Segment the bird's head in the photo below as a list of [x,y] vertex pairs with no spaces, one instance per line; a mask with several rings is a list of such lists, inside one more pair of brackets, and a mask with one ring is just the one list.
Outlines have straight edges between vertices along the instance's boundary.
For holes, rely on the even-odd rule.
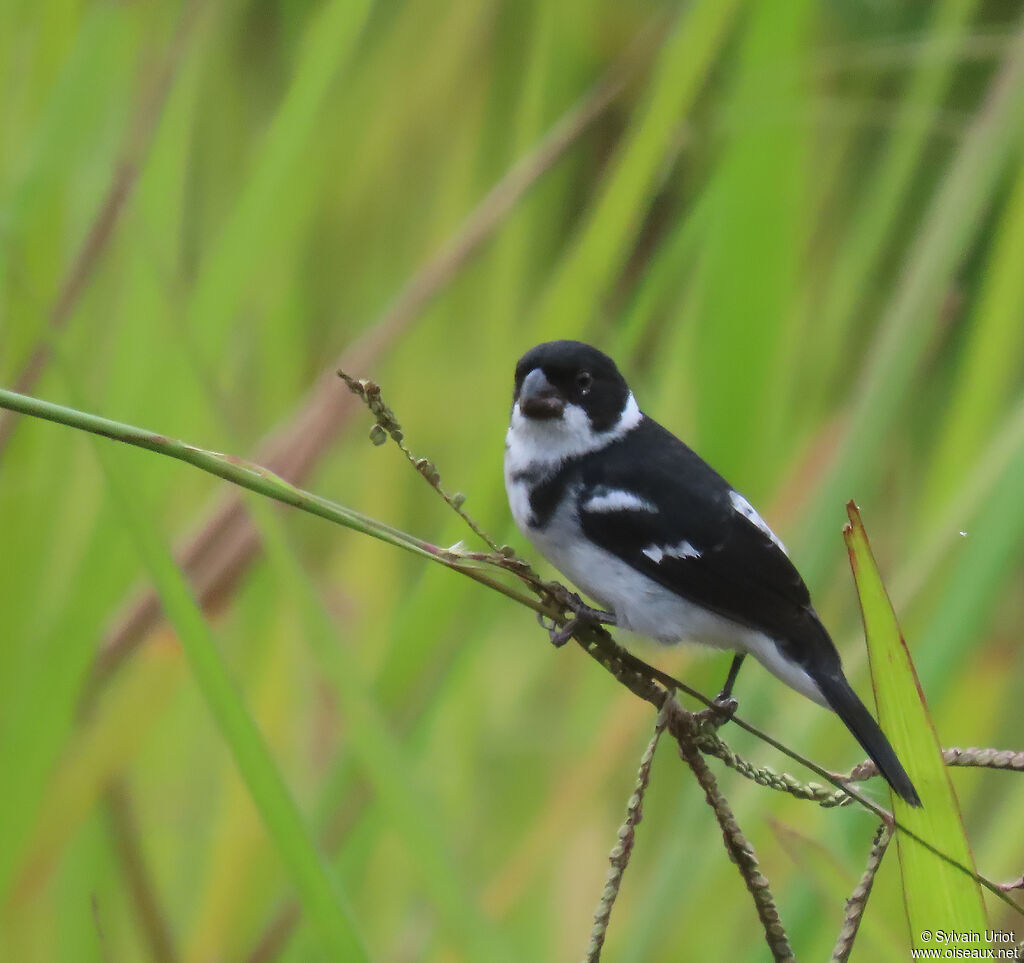
[[512,414],[508,442],[512,462],[553,463],[601,448],[636,425],[642,418],[628,386],[611,358],[595,348],[577,341],[563,340],[539,344],[523,355],[516,367]]
[[594,433],[601,433],[615,426],[630,400],[629,388],[612,359],[592,346],[576,341],[562,340],[539,344],[523,355],[516,366],[513,407],[524,418],[535,422],[578,421],[581,413]]

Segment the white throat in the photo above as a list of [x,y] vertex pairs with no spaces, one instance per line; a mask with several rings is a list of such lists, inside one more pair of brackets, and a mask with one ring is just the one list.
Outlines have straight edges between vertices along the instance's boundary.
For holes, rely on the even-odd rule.
[[521,413],[518,402],[514,405],[506,440],[505,469],[506,479],[522,471],[542,469],[546,467],[554,469],[566,459],[587,454],[605,447],[637,426],[643,417],[631,392],[616,423],[604,431],[594,431],[588,416],[582,407],[569,403],[560,418],[543,420],[529,419]]

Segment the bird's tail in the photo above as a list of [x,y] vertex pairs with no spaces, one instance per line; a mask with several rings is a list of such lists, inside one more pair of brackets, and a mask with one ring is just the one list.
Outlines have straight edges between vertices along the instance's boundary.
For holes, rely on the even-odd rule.
[[895,792],[911,806],[920,806],[921,802],[916,790],[884,733],[840,671],[824,674],[814,680],[828,704],[846,725]]

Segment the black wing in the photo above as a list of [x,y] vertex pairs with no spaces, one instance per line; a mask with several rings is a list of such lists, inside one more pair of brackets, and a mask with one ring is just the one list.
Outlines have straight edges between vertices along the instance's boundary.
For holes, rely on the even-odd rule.
[[[812,607],[807,588],[783,549],[752,520],[736,509],[730,486],[681,441],[647,418],[637,428],[611,446],[581,460],[570,483],[579,484],[580,521],[588,538],[677,595],[742,624],[763,632],[777,642],[784,655],[802,667],[899,795],[912,805],[920,805],[918,794],[888,741],[843,674],[839,654]],[[628,492],[643,501],[622,510],[587,511],[586,500],[607,492],[604,507],[611,508],[611,492]]]
[[657,507],[657,512],[633,511],[590,512],[581,507],[580,521],[587,536],[637,570],[682,597],[778,640],[789,656],[799,663],[834,648],[813,610],[807,588],[784,550],[761,528],[735,508],[732,487],[675,436],[648,418],[632,432],[579,466],[585,492],[604,489],[630,491]]

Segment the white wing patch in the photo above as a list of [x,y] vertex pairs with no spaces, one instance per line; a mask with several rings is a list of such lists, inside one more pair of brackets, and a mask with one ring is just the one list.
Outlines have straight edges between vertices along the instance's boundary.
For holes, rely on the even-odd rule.
[[735,511],[744,517],[764,533],[783,553],[789,555],[784,545],[744,496],[733,490],[730,494],[730,501]]
[[691,558],[696,559],[702,557],[702,552],[696,548],[686,539],[673,546],[665,546],[651,545],[643,549],[643,554],[649,558],[656,564],[660,564],[663,558],[676,558],[680,559]]
[[629,491],[614,489],[599,489],[597,493],[591,496],[583,506],[583,510],[594,513],[605,513],[621,511],[643,511],[651,513],[658,513],[657,507],[645,499]]

